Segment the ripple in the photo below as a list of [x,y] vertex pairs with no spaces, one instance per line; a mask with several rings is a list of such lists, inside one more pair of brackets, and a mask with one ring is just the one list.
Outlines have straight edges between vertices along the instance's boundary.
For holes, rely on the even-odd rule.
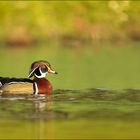
[[131,89],[115,90],[99,88],[91,88],[93,89],[77,90],[58,89],[54,91],[52,95],[41,95],[37,96],[31,95],[1,95],[0,98],[0,118],[26,119],[42,119],[46,120],[53,119],[77,119],[82,118],[89,119],[98,118],[131,119],[138,119],[140,114],[140,90],[138,89]]

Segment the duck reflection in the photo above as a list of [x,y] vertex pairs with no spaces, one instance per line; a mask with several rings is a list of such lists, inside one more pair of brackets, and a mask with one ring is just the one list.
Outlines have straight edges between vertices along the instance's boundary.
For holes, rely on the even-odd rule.
[[54,123],[52,117],[53,119],[52,114],[52,95],[46,95],[48,96],[44,95],[46,96],[38,96],[34,103],[35,107],[35,112],[37,120],[36,121],[34,128],[35,130],[35,134],[37,139],[54,139]]
[[35,108],[36,112],[50,111],[52,110],[52,95],[49,95],[45,96],[47,95],[43,96],[45,95],[37,97],[37,100],[33,103],[35,104]]

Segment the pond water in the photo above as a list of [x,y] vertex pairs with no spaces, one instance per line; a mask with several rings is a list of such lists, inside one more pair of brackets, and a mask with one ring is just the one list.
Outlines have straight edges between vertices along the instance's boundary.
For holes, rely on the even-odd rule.
[[0,139],[17,139],[21,138],[26,139],[85,139],[102,138],[111,139],[124,138],[126,139],[131,138],[133,139],[140,138],[140,132],[139,134],[140,126],[140,90],[138,89],[111,90],[107,89],[98,89],[76,90],[64,90],[58,89],[50,96],[40,96],[36,97],[32,96],[21,96],[16,95],[12,96],[6,95],[0,97]]

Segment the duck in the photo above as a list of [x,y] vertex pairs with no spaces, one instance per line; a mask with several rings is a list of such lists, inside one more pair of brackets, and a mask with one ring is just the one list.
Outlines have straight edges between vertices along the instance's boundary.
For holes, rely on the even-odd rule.
[[35,61],[31,64],[28,77],[26,78],[14,78],[4,77],[0,77],[0,93],[3,94],[32,94],[36,95],[43,94],[51,94],[53,90],[52,84],[51,84],[49,80],[46,79],[46,75],[51,74],[58,74],[57,72],[52,69],[50,63],[48,61],[42,60],[37,60],[39,61]]

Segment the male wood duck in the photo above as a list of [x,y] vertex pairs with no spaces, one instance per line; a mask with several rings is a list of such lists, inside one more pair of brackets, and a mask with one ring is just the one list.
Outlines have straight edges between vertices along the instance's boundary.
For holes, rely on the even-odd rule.
[[[50,82],[45,78],[47,74],[57,74],[57,72],[53,70],[52,69],[50,63],[46,61],[42,60],[38,61],[36,61],[31,64],[30,71],[28,77],[28,78],[14,78],[0,77],[0,91],[3,95],[5,93],[22,94],[32,94],[34,93],[35,95],[40,94],[51,94],[52,92],[52,86]],[[33,80],[29,79],[30,78],[32,78],[33,76]]]

